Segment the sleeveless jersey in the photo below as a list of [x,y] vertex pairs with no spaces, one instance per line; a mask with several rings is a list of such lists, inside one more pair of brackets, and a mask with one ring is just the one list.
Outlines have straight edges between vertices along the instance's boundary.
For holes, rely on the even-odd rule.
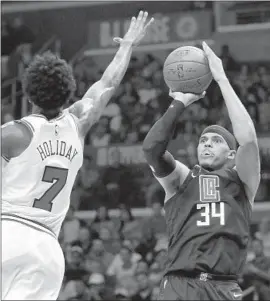
[[200,272],[210,273],[220,275],[236,275],[240,273],[246,260],[249,235],[249,227],[251,216],[252,208],[250,203],[246,196],[244,188],[235,169],[227,169],[214,171],[210,172],[197,165],[190,172],[177,193],[170,199],[164,205],[168,236],[169,237],[168,256],[166,269],[166,273],[175,271]]
[[3,171],[2,178],[2,217],[13,219],[23,219],[24,222],[30,221],[42,225],[50,230],[58,237],[60,229],[70,204],[70,196],[76,176],[83,162],[83,140],[79,136],[77,125],[74,116],[65,110],[62,115],[57,118],[48,121],[44,116],[33,114],[15,122],[23,123],[31,130],[33,135],[30,144],[24,152],[17,157],[11,158],[9,162]]

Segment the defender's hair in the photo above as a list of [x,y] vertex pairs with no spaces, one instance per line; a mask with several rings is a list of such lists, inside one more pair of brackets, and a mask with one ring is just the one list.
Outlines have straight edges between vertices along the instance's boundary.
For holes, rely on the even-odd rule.
[[65,60],[61,59],[49,51],[48,51],[41,55],[37,55],[26,70],[22,82],[23,92],[29,99],[32,102],[44,111],[56,110],[63,106],[72,96],[76,87],[75,78],[74,80],[72,69]]

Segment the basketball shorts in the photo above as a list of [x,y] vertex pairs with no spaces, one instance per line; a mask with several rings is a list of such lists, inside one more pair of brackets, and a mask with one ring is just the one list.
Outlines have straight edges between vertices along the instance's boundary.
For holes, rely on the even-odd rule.
[[22,224],[16,221],[6,220],[3,217],[2,222],[2,300],[56,300],[58,297],[64,274],[65,265],[63,253],[56,237],[43,231],[41,226],[33,227],[28,225]]
[[228,281],[206,280],[205,279],[201,280],[198,278],[192,278],[169,274],[171,275],[164,276],[161,282],[159,295],[158,300],[242,300],[242,291],[237,282],[233,281]]

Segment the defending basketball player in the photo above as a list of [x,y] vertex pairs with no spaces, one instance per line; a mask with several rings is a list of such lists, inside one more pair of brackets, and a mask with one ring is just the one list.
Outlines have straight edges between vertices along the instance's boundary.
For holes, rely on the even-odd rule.
[[199,95],[169,92],[173,100],[167,111],[154,125],[146,137],[143,145],[145,156],[155,176],[165,190],[165,214],[169,239],[167,267],[160,289],[159,300],[240,300],[242,293],[237,281],[237,277],[245,264],[249,234],[249,227],[254,199],[260,180],[260,164],[259,153],[255,129],[252,121],[246,110],[235,93],[226,76],[221,61],[209,47],[206,43],[203,43],[203,49],[208,59],[212,75],[219,86],[226,104],[233,129],[234,136],[223,127],[216,125],[210,126],[204,129],[198,142],[197,152],[199,164],[190,170],[187,166],[177,160],[167,151],[167,147],[174,130],[175,124],[186,107],[203,97],[205,93]]
[[23,82],[23,88],[24,94],[33,105],[32,114],[19,120],[6,124],[2,127],[2,276],[2,300],[56,300],[60,290],[64,273],[64,259],[62,251],[57,239],[61,226],[69,207],[70,201],[70,195],[77,173],[83,163],[83,142],[86,134],[94,123],[97,122],[108,102],[121,81],[128,67],[133,47],[137,45],[145,35],[149,26],[153,21],[153,17],[146,25],[147,13],[141,11],[137,18],[133,17],[129,28],[123,39],[119,38],[114,39],[120,46],[113,60],[105,71],[101,79],[88,89],[83,98],[64,111],[63,106],[69,101],[75,89],[75,81],[70,67],[65,61],[49,53],[36,57],[27,70]]

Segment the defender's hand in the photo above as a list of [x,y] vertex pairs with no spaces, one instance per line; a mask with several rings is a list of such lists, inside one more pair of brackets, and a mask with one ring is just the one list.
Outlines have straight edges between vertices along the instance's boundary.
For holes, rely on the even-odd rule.
[[144,37],[149,27],[153,22],[155,18],[151,18],[151,20],[145,25],[146,20],[149,12],[145,12],[141,11],[140,12],[137,18],[136,17],[132,17],[129,29],[128,30],[123,39],[118,37],[114,38],[114,42],[121,44],[123,42],[130,43],[135,46],[139,44],[139,43]]
[[193,103],[193,102],[197,101],[202,98],[206,95],[206,94],[205,90],[202,94],[199,95],[190,93],[174,92],[173,93],[170,89],[169,95],[174,99],[178,101],[181,101],[185,106],[186,107]]
[[207,42],[203,42],[202,45],[204,51],[208,59],[210,69],[214,79],[215,79],[216,82],[218,82],[224,79],[227,79],[223,66],[222,61],[214,52],[206,43]]

